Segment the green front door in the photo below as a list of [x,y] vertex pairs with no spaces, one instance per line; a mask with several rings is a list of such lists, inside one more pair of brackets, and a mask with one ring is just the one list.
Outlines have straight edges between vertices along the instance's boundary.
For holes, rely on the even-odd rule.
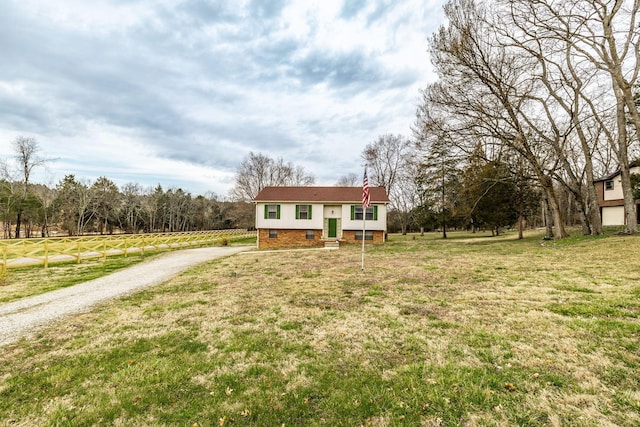
[[336,238],[337,236],[337,219],[335,218],[329,218],[328,221],[328,237],[331,238]]

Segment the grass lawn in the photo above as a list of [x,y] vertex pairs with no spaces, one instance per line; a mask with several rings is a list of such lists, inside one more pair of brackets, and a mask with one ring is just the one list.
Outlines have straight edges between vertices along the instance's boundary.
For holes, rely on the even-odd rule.
[[70,286],[101,277],[116,271],[133,265],[150,258],[150,256],[130,255],[126,257],[122,256],[108,258],[104,260],[95,258],[82,260],[79,264],[74,261],[52,264],[46,269],[39,265],[8,269],[4,272],[0,271],[0,303],[4,303]]
[[[72,261],[52,263],[47,269],[40,265],[32,265],[4,270],[0,269],[0,304],[74,285],[87,281],[98,278],[149,259],[160,256],[165,253],[184,249],[163,249],[144,254],[136,253],[125,255],[110,256],[104,259],[99,257],[82,259],[80,263]],[[232,246],[255,245],[256,241],[255,237],[249,238],[235,239],[227,243]]]
[[365,273],[360,271],[360,246],[352,245],[333,251],[258,252],[217,260],[192,270],[167,283],[60,322],[25,340],[0,348],[0,425],[76,425],[289,426],[310,425],[353,426],[640,426],[640,236],[616,236],[545,241],[536,233],[519,242],[510,234],[498,237],[452,233],[445,241],[439,235],[393,236],[387,244],[367,247]]

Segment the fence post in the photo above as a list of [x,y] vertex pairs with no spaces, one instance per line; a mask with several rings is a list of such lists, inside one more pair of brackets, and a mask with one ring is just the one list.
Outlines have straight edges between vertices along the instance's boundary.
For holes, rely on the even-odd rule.
[[103,255],[102,257],[104,263],[106,260],[106,240],[107,239],[103,240]]
[[80,262],[80,258],[81,254],[80,250],[81,244],[79,240],[77,242],[77,261],[78,265]]
[[3,246],[3,265],[2,272],[5,273],[6,273],[7,269],[7,245]]
[[49,240],[45,239],[44,259],[44,268],[47,269],[48,267],[48,259],[49,255],[48,246],[48,241]]

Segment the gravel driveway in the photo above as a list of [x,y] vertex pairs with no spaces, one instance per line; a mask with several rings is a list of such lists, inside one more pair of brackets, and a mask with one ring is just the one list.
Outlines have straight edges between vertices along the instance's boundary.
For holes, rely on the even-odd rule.
[[252,249],[255,247],[215,247],[188,249],[171,252],[109,275],[73,286],[26,298],[13,302],[0,305],[0,345],[8,344],[63,316],[88,310],[97,303],[132,293],[141,289],[162,283],[193,266],[217,258]]

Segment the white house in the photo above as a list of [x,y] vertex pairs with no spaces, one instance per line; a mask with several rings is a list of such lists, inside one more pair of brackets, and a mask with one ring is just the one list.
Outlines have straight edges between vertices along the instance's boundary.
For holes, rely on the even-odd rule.
[[[621,181],[621,174],[619,170],[611,174],[594,181],[598,198],[598,202],[600,209],[603,226],[608,226],[625,225],[626,219]],[[630,164],[630,174],[640,174],[640,164],[635,162]],[[636,201],[637,220],[640,224],[640,209],[639,201]]]
[[367,208],[363,220],[362,197],[362,187],[266,187],[253,199],[256,206],[256,228],[258,232],[258,248],[265,248],[299,246],[323,246],[325,241],[337,241],[348,243],[362,242],[364,225],[364,242],[384,242],[387,228],[387,206],[389,199],[383,187],[370,187],[371,206]]

